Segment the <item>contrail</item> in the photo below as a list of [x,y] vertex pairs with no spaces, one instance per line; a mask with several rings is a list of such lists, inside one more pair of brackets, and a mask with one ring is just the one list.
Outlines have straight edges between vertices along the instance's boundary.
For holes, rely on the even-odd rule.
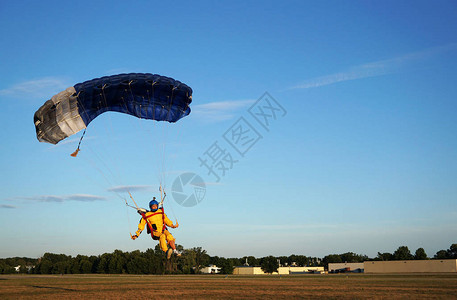
[[389,59],[376,61],[352,67],[345,71],[318,77],[307,80],[302,83],[292,87],[289,89],[305,89],[319,87],[346,81],[379,76],[396,73],[403,69],[404,69],[417,62],[446,52],[456,50],[457,48],[457,43],[453,43],[447,45],[435,47],[416,52],[409,53],[407,54]]

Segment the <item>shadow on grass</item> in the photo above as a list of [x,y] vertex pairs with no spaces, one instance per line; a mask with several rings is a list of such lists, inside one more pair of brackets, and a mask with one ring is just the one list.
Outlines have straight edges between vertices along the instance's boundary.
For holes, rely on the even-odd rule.
[[40,286],[32,285],[32,287],[37,288],[53,289],[59,290],[72,291],[76,291],[78,290],[65,288],[60,287],[56,287],[44,286]]

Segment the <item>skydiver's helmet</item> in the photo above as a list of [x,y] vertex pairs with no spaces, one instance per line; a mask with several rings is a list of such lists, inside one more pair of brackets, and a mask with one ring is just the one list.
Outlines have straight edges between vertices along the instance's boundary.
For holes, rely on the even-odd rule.
[[[150,208],[152,212],[154,212],[158,210],[159,203],[155,200],[155,196],[153,199],[153,201],[152,199],[149,203],[149,208]],[[157,208],[155,209],[152,208],[153,205],[157,205]]]

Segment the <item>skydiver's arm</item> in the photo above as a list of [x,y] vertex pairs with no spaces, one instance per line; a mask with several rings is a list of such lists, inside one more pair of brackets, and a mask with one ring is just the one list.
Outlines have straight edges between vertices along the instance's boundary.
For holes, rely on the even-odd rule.
[[143,218],[141,218],[139,223],[138,225],[138,229],[135,234],[138,236],[139,236],[144,229],[144,228],[146,224],[146,220]]
[[174,224],[173,226],[173,221],[172,221],[169,219],[168,218],[166,214],[165,214],[163,219],[164,219],[165,226],[166,225],[172,227],[170,228],[175,228]]

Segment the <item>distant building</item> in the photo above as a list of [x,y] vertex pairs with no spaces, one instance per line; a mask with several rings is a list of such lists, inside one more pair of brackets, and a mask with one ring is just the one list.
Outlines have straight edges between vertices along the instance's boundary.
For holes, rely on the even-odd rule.
[[221,268],[220,268],[215,265],[210,265],[208,266],[201,269],[200,268],[200,272],[207,274],[215,274],[220,273]]
[[[19,266],[15,266],[14,268],[16,272],[20,272],[21,266],[22,265],[17,265]],[[27,272],[31,272],[30,271],[34,266],[33,266],[28,265],[24,267],[27,269]]]
[[[275,274],[285,275],[288,274],[319,274],[324,272],[324,267],[279,267],[278,272],[272,273]],[[239,266],[234,268],[233,275],[263,275],[267,274],[262,271],[261,267],[243,266]]]
[[249,258],[246,258],[245,263],[244,262],[243,266],[249,266],[248,259]]
[[447,273],[451,272],[453,273],[457,272],[457,259],[435,259],[431,260],[414,260],[392,261],[364,261],[364,269],[365,273]]
[[364,272],[364,264],[363,262],[361,263],[329,263],[328,266],[328,272],[331,273],[336,273],[355,272]]

